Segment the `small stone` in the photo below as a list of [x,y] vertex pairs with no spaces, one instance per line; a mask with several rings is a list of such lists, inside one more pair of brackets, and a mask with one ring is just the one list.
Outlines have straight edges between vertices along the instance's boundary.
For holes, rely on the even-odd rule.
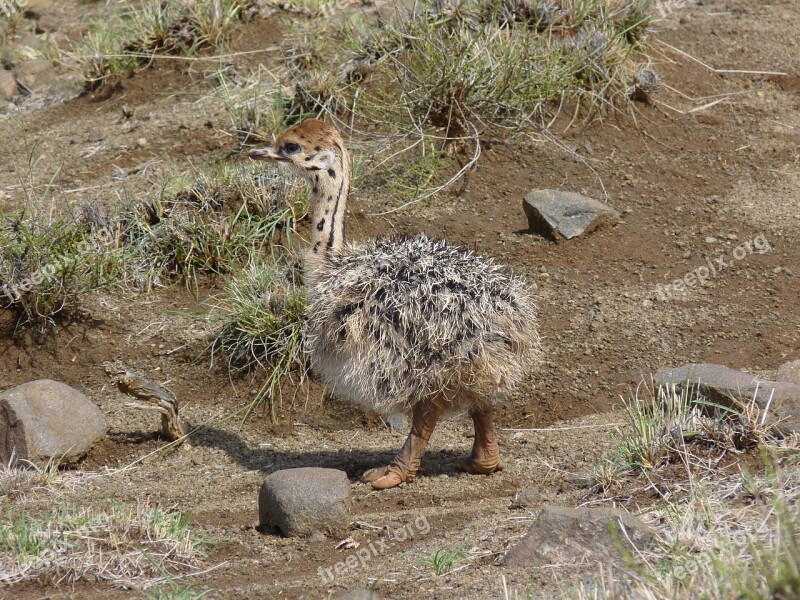
[[278,471],[267,476],[261,487],[259,495],[259,521],[261,526],[276,527],[286,536],[291,537],[309,535],[318,530],[332,533],[344,531],[349,523],[349,514],[351,495],[350,483],[345,472],[333,469],[305,467]]
[[515,494],[511,504],[511,508],[532,508],[542,504],[542,495],[536,487],[531,486],[519,491]]
[[531,231],[556,240],[574,238],[620,221],[620,214],[605,204],[594,199],[577,193],[546,189],[531,191],[524,197],[523,205]]
[[54,459],[70,462],[82,456],[106,434],[105,418],[99,408],[82,393],[63,383],[50,380],[37,380],[0,392],[0,460],[7,465],[13,455],[18,459],[36,463]]
[[574,473],[567,473],[564,477],[565,481],[579,488],[585,488],[592,487],[595,483],[596,479],[595,470],[590,467],[585,467]]
[[716,238],[713,236],[708,236],[705,238],[705,242],[709,244],[712,244],[717,242],[717,238]]
[[630,513],[610,508],[587,508],[575,509],[546,505],[541,510],[529,532],[504,557],[503,564],[512,567],[537,568],[547,564],[577,565],[584,564],[591,568],[595,568],[596,563],[614,563],[624,565],[625,555],[635,556],[656,540],[656,533]]
[[731,233],[727,234],[726,238],[731,241],[735,241],[738,240],[738,235],[734,233]]
[[17,71],[18,80],[33,90],[39,90],[49,85],[55,81],[56,77],[56,71],[54,65],[50,60],[41,59],[27,60],[19,64]]
[[58,31],[60,21],[58,16],[51,14],[44,14],[37,20],[35,27],[35,32],[39,34],[49,33]]
[[327,540],[327,538],[323,532],[319,530],[315,530],[308,538],[309,541],[315,543],[323,542]]
[[26,0],[25,6],[26,14],[29,18],[38,18],[42,15],[51,12],[55,10],[55,4],[54,0]]
[[148,144],[148,143],[147,139],[142,137],[143,138],[138,138],[136,141],[136,146],[140,148],[145,148]]

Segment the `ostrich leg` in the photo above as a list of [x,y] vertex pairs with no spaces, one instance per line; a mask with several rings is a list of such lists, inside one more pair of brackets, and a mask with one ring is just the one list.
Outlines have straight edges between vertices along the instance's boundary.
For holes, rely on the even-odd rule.
[[499,449],[493,424],[493,417],[494,409],[490,407],[485,409],[469,411],[474,421],[475,435],[472,451],[469,456],[458,460],[456,464],[457,468],[470,474],[487,474],[503,470],[504,466],[500,456]]
[[386,489],[394,487],[404,482],[409,482],[413,480],[419,468],[422,455],[438,420],[444,411],[444,406],[441,398],[435,397],[431,400],[419,402],[415,407],[413,411],[411,431],[402,448],[388,466],[372,469],[364,473],[362,481],[372,484],[373,489]]

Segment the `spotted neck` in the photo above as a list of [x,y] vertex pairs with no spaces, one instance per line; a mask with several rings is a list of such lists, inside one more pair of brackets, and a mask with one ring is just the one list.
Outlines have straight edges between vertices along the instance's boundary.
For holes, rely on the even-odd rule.
[[313,262],[327,255],[339,253],[345,245],[345,224],[346,204],[350,180],[350,171],[349,158],[343,148],[338,147],[334,164],[328,170],[320,169],[308,170],[308,177],[312,193],[311,204],[312,221],[311,246],[308,256]]

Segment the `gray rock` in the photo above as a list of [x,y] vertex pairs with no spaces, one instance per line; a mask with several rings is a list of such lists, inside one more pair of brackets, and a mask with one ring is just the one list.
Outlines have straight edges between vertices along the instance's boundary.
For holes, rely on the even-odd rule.
[[698,392],[711,402],[734,410],[754,399],[761,410],[769,406],[768,422],[780,433],[785,434],[796,431],[800,432],[800,385],[783,381],[778,382],[760,379],[751,374],[735,370],[721,365],[703,363],[682,365],[682,367],[661,369],[653,376],[655,385],[668,385],[675,384],[677,390],[682,392],[688,381],[692,386],[697,386]]
[[18,88],[16,79],[14,73],[11,71],[0,68],[0,98],[8,101],[18,94]]
[[523,205],[528,221],[530,230],[541,235],[555,239],[571,239],[578,236],[615,223],[621,219],[619,213],[603,203],[577,193],[546,189],[531,191],[524,197]]
[[337,597],[336,600],[379,600],[376,592],[375,591],[362,588],[350,591],[342,595]]
[[350,483],[345,472],[333,469],[307,467],[277,471],[267,476],[261,487],[259,495],[259,521],[262,526],[277,527],[285,536],[297,536],[308,535],[318,530],[326,531],[331,533],[344,531],[348,524],[351,494]]
[[777,380],[792,383],[800,385],[800,360],[793,360],[795,361],[788,362],[780,366],[777,373]]
[[526,488],[519,491],[515,494],[511,504],[511,508],[531,508],[537,506],[542,503],[542,495],[536,487],[531,486],[531,487]]
[[612,562],[623,564],[626,558],[656,541],[656,533],[638,519],[628,513],[610,508],[589,508],[573,509],[549,505],[543,507],[529,532],[504,557],[504,564],[513,567],[540,567],[547,564],[591,565]]
[[565,481],[579,488],[588,488],[594,486],[596,479],[596,470],[591,467],[585,467],[573,473],[567,473],[564,477]]
[[50,380],[38,380],[15,387],[0,393],[0,460],[6,464],[14,452],[17,459],[38,462],[46,461],[52,458],[68,462],[80,457],[105,435],[106,429],[105,419],[99,408],[82,393],[65,384]]

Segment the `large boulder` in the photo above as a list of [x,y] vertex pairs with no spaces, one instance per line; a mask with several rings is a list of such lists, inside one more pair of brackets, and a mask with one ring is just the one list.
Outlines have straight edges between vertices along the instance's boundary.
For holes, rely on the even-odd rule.
[[751,374],[710,363],[689,364],[674,368],[664,368],[655,373],[653,380],[656,385],[665,386],[674,385],[680,394],[688,384],[694,388],[711,403],[730,408],[735,410],[754,400],[761,410],[769,408],[768,422],[780,433],[785,434],[796,431],[800,432],[800,385],[785,381],[771,381],[761,379]]
[[260,525],[279,529],[286,536],[303,536],[318,531],[333,533],[344,531],[349,523],[349,513],[351,497],[351,487],[346,473],[333,469],[310,467],[280,470],[267,476],[261,487],[259,495],[259,519]]
[[543,236],[555,239],[571,239],[602,227],[614,224],[620,220],[619,213],[607,205],[592,198],[577,193],[546,189],[531,191],[524,198],[523,205],[528,221],[530,230]]
[[626,512],[606,507],[573,509],[559,506],[545,505],[542,509],[528,533],[505,556],[503,562],[506,566],[529,568],[555,564],[576,565],[592,565],[612,562],[623,565],[626,558],[656,541],[656,533],[640,520]]
[[65,384],[50,380],[36,380],[10,389],[0,393],[0,460],[7,464],[13,454],[17,459],[38,462],[54,459],[68,462],[80,457],[105,435],[106,429],[105,419],[99,408],[82,393]]

